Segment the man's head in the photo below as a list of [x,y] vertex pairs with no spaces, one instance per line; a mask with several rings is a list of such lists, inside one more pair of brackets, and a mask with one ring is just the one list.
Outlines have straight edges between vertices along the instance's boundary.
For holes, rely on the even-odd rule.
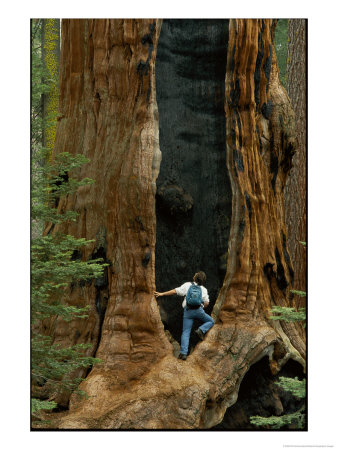
[[198,272],[194,275],[193,280],[195,282],[199,285],[204,285],[204,284],[206,280],[206,275],[203,271],[199,271],[201,272]]

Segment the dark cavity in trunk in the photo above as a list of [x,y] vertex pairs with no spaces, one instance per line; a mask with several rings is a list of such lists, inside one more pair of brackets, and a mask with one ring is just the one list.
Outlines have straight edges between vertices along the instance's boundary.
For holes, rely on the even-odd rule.
[[[227,410],[221,423],[214,427],[213,430],[264,430],[264,428],[257,427],[250,423],[250,417],[257,415],[264,417],[277,416],[294,413],[305,403],[305,399],[298,399],[289,392],[274,384],[281,376],[291,378],[298,377],[299,381],[305,378],[302,366],[298,363],[291,359],[288,361],[277,375],[272,375],[269,366],[269,362],[268,355],[256,363],[252,365],[244,377],[240,387],[236,403]],[[296,429],[293,425],[285,425],[279,430],[287,430]]]
[[[157,184],[156,205],[157,226],[156,247],[156,287],[158,291],[167,291],[191,280],[195,272],[202,270],[207,275],[206,287],[211,301],[206,311],[210,314],[225,277],[232,204],[231,188],[226,166],[225,121],[224,107],[225,89],[225,74],[227,53],[229,20],[223,19],[213,20],[199,19],[163,20],[157,53],[156,66],[156,91],[159,114],[159,135],[162,160]],[[176,340],[180,341],[183,311],[181,306],[183,297],[161,297],[159,301],[163,323]],[[192,332],[191,344],[195,343]]]

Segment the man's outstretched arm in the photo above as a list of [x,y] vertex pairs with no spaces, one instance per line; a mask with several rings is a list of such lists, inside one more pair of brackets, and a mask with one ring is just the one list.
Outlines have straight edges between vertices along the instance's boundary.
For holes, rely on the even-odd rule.
[[154,291],[154,294],[156,298],[161,296],[165,296],[174,295],[176,294],[176,289],[171,289],[173,290],[167,291],[162,293]]

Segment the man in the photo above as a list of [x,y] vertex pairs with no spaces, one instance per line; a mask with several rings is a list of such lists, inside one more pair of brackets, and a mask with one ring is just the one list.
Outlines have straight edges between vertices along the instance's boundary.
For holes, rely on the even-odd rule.
[[[214,320],[204,311],[204,307],[208,306],[209,300],[207,289],[203,286],[206,280],[206,276],[204,272],[197,272],[193,278],[193,282],[187,282],[179,287],[166,292],[161,293],[155,291],[154,294],[156,298],[163,296],[174,295],[184,296],[182,307],[184,308],[183,323],[183,329],[181,339],[181,346],[180,353],[178,357],[179,359],[186,360],[188,352],[189,342],[191,331],[195,318],[203,323],[196,331],[196,333],[202,341],[207,332],[214,324]],[[200,287],[201,291],[202,302],[200,306],[195,307],[187,305],[186,297],[192,284]],[[191,296],[191,290],[188,295]]]

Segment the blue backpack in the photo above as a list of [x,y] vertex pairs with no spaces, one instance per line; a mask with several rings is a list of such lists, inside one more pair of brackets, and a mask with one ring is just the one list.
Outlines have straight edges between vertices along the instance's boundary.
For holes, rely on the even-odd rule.
[[202,300],[202,291],[201,287],[192,283],[188,290],[186,297],[186,302],[188,309],[196,309],[200,307],[203,301]]

